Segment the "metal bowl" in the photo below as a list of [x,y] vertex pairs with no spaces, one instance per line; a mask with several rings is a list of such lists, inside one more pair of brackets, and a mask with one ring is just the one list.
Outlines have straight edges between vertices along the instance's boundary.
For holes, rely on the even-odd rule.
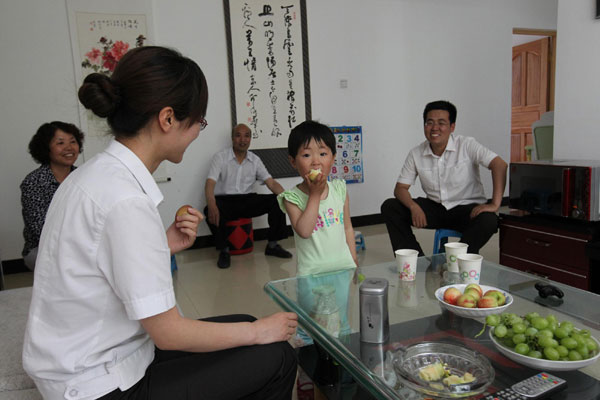
[[[407,387],[430,396],[458,398],[473,396],[483,393],[488,386],[492,383],[495,377],[495,372],[487,358],[478,352],[459,345],[437,342],[422,342],[397,351],[394,355],[393,366],[399,380]],[[473,382],[453,385],[444,385],[441,380],[429,382],[424,380],[418,375],[421,369],[437,362],[439,362],[449,369],[451,374],[461,376],[468,372],[476,378]]]

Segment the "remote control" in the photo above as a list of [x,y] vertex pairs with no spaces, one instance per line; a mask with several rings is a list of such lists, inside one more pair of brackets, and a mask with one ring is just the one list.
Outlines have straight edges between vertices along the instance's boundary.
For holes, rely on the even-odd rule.
[[535,400],[542,399],[550,395],[560,391],[567,387],[567,381],[544,372],[541,373],[517,383],[508,388],[499,391],[492,395],[485,397],[486,400]]

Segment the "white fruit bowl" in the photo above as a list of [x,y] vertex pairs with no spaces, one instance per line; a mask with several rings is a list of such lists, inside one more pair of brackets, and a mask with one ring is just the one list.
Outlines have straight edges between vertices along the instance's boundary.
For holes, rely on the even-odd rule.
[[[600,351],[594,357],[577,361],[555,361],[544,359],[539,359],[517,353],[516,352],[500,343],[493,333],[493,329],[490,328],[489,335],[497,350],[508,358],[516,362],[537,370],[558,371],[565,371],[576,370],[585,367],[594,363],[600,358]],[[600,343],[597,339],[592,337],[592,339],[597,342],[600,349]]]
[[513,297],[506,291],[495,287],[484,285],[479,285],[484,293],[490,290],[496,290],[504,294],[506,301],[504,305],[502,306],[490,308],[467,308],[449,304],[444,301],[444,293],[449,287],[454,287],[463,292],[467,285],[468,284],[453,284],[436,289],[435,296],[437,298],[441,308],[446,309],[462,317],[477,319],[484,318],[491,314],[496,314],[504,312],[513,302]]

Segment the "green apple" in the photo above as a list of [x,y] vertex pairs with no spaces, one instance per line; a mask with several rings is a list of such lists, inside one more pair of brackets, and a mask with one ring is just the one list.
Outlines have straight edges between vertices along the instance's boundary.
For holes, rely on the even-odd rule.
[[475,288],[472,287],[467,289],[464,292],[464,294],[468,294],[475,298],[476,302],[477,301],[482,297],[480,292]]
[[483,291],[481,287],[478,284],[474,283],[469,283],[465,288],[465,294],[466,292],[466,291],[473,288],[477,290],[479,293],[479,298],[483,297]]
[[477,301],[477,307],[480,308],[493,308],[498,307],[498,303],[495,297],[491,296],[485,296],[483,297]]
[[483,297],[487,297],[490,296],[495,298],[498,304],[498,306],[502,306],[506,303],[506,299],[505,295],[501,292],[497,290],[491,290],[486,291]]
[[468,308],[472,308],[476,307],[477,300],[471,295],[469,294],[462,294],[457,300],[457,306]]

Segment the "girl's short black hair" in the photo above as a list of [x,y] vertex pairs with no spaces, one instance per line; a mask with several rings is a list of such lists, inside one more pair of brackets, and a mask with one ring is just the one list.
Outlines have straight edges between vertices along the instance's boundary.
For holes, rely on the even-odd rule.
[[35,161],[40,164],[45,165],[50,164],[50,143],[58,129],[68,134],[71,134],[76,140],[79,146],[80,154],[83,150],[84,133],[74,124],[58,121],[53,121],[41,125],[30,141],[28,146],[29,152]]
[[324,143],[331,151],[334,156],[336,153],[336,149],[335,138],[329,127],[316,121],[311,120],[307,120],[298,125],[291,130],[288,140],[288,154],[293,158],[295,158],[299,151],[301,146],[307,145],[312,139],[319,143]]

